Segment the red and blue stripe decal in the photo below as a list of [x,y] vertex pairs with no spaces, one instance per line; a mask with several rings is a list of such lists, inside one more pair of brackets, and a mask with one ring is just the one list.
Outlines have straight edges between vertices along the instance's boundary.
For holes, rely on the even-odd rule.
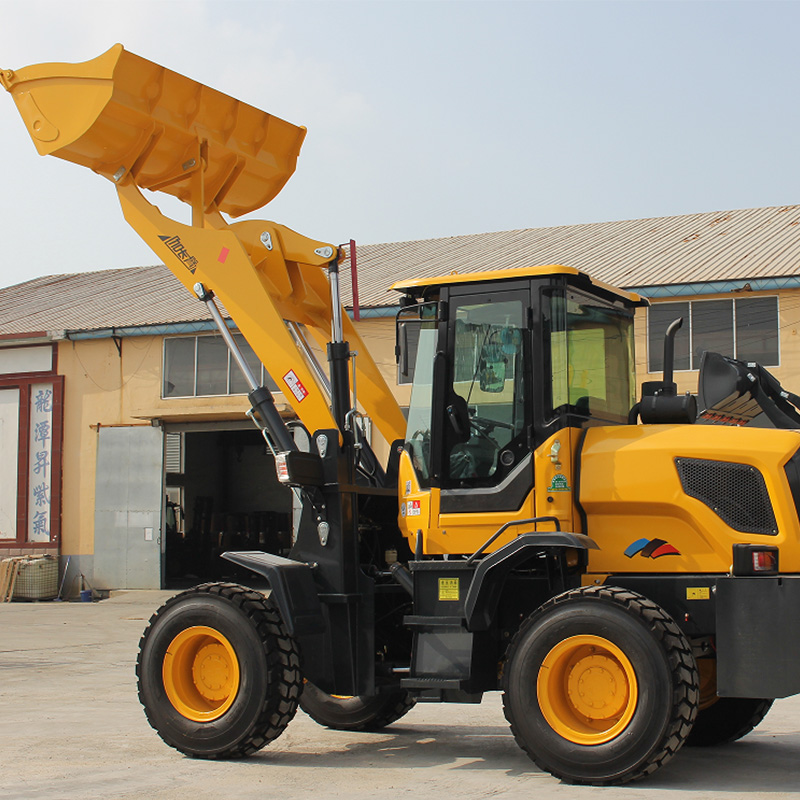
[[638,554],[643,557],[656,559],[668,555],[681,555],[679,551],[672,545],[663,540],[656,538],[651,540],[644,537],[633,542],[625,549],[624,553],[629,559]]

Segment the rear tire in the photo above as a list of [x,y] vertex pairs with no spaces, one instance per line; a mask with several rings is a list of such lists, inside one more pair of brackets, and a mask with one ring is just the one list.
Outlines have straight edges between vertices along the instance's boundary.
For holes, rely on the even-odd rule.
[[136,669],[140,699],[149,723],[167,744],[188,755],[203,758],[236,758],[250,755],[278,737],[295,715],[302,682],[297,644],[288,633],[276,608],[261,593],[233,584],[204,584],[173,597],[152,616],[141,640]]
[[588,587],[570,591],[548,601],[525,621],[510,646],[503,680],[505,713],[517,742],[539,767],[569,783],[602,785],[628,782],[650,774],[670,760],[684,743],[695,720],[699,696],[697,669],[690,645],[676,624],[659,606],[634,592],[616,587]]
[[701,678],[701,703],[696,722],[687,740],[687,746],[703,747],[731,743],[750,733],[765,717],[775,700],[769,699],[716,697],[716,660],[712,658],[703,658],[698,660]]
[[355,731],[377,731],[389,725],[404,716],[415,704],[414,699],[404,690],[395,691],[369,696],[338,697],[324,692],[311,683],[306,683],[300,699],[300,708],[320,725],[336,730]]

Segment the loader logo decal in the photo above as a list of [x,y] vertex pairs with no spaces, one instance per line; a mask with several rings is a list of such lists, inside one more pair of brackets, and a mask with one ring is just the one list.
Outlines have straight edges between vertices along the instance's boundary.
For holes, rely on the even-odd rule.
[[567,492],[571,491],[568,481],[565,475],[561,473],[559,473],[553,476],[551,483],[548,488],[548,492]]
[[173,254],[177,256],[190,272],[194,273],[199,261],[188,252],[178,236],[159,236],[159,238]]
[[645,538],[641,538],[633,542],[625,549],[624,553],[628,558],[632,558],[639,553],[642,557],[655,559],[669,555],[681,555],[681,553],[672,545],[663,540],[657,538],[650,540]]

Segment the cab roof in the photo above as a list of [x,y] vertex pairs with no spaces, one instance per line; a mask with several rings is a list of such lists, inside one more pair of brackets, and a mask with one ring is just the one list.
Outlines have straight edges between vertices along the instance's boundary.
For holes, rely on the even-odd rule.
[[617,296],[634,305],[647,305],[648,301],[638,294],[626,291],[594,279],[590,275],[575,268],[556,264],[529,267],[461,273],[399,281],[389,288],[402,292],[419,295],[423,289],[467,283],[495,282],[502,280],[536,277],[544,277],[560,275],[580,276],[598,288]]

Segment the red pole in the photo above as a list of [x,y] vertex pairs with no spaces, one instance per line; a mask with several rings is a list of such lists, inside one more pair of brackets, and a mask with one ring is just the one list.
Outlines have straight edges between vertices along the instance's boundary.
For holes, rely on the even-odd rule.
[[356,243],[354,239],[350,239],[349,244],[349,252],[351,276],[353,311],[353,317],[354,321],[360,321],[360,311],[358,291],[357,259],[356,250]]

